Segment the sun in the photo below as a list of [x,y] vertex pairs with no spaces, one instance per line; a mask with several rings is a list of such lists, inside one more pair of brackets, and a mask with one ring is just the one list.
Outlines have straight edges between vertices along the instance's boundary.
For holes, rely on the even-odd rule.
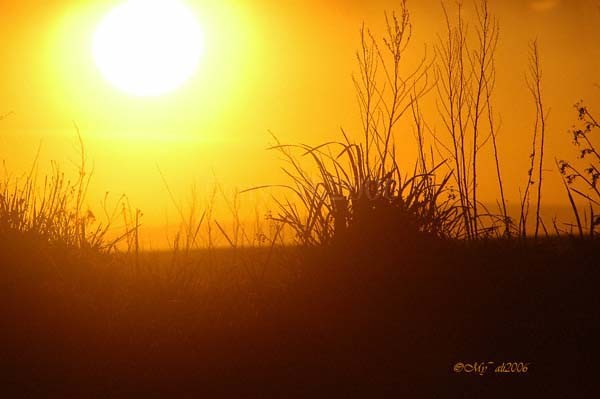
[[196,71],[203,51],[203,41],[201,30],[193,12],[183,2],[176,0],[129,0],[115,7],[102,19],[95,32],[93,39],[93,54],[95,62],[103,76],[113,85],[119,89],[134,96],[147,97],[158,96],[175,90],[185,83]]

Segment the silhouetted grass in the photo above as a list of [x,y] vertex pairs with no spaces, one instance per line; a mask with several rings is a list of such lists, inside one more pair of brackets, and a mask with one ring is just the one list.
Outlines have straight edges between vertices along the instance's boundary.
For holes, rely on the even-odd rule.
[[[437,93],[447,93],[453,85],[479,94],[467,101],[450,96],[447,103],[471,108],[470,123],[461,122],[462,115],[449,112],[450,158],[435,160],[442,142],[428,131],[418,102],[440,82],[430,76],[434,64],[425,56],[413,72],[404,77],[399,68],[411,34],[410,17],[404,1],[398,14],[386,15],[387,31],[383,41],[362,28],[356,83],[363,130],[356,141],[344,131],[339,142],[287,145],[277,140],[272,149],[282,155],[289,180],[286,195],[275,195],[279,209],[263,224],[258,216],[255,229],[246,227],[239,216],[243,194],[228,195],[217,185],[203,208],[195,192],[187,206],[181,206],[163,178],[178,213],[179,228],[168,252],[144,252],[139,245],[143,215],[122,197],[112,208],[105,197],[102,222],[85,205],[90,178],[83,149],[77,177],[71,180],[54,163],[49,174],[38,179],[37,162],[23,178],[5,176],[0,182],[0,296],[1,316],[0,348],[2,392],[6,397],[86,397],[189,396],[262,397],[465,397],[469,391],[485,398],[507,388],[521,396],[585,397],[596,373],[591,352],[599,322],[597,214],[598,156],[590,136],[599,126],[586,107],[578,108],[583,127],[572,132],[584,159],[592,162],[583,172],[572,163],[559,163],[569,200],[577,217],[579,236],[556,229],[556,237],[540,238],[516,234],[506,209],[490,96],[494,71],[486,67],[489,53],[473,60],[475,81],[459,79]],[[487,112],[500,193],[499,216],[488,212],[475,193],[478,144],[485,140],[482,120]],[[476,376],[452,372],[455,362],[530,362],[528,375]],[[404,172],[397,157],[396,138],[399,119],[412,114],[418,145],[413,167]],[[452,28],[448,21],[447,74],[456,73],[457,57],[467,57],[461,37],[466,27]],[[491,34],[483,42],[492,55],[497,32],[484,1],[478,28]],[[231,221],[216,220],[213,207],[217,198],[225,201]],[[585,234],[577,196],[589,205],[589,234]],[[287,227],[295,232],[295,245],[284,245],[283,233]],[[112,231],[120,217],[122,234]],[[217,238],[226,243],[226,248],[217,247]]]
[[595,143],[597,139],[592,133],[599,129],[600,125],[587,107],[580,102],[576,107],[581,127],[573,127],[572,131],[573,143],[579,151],[579,158],[586,163],[582,166],[563,160],[556,163],[563,178],[571,206],[577,221],[577,226],[580,237],[584,236],[584,228],[580,213],[571,193],[575,193],[579,198],[586,202],[587,231],[590,237],[595,236],[600,225],[600,218],[598,210],[600,203],[600,193],[597,182],[600,178],[600,155],[596,149]]
[[118,237],[108,238],[108,233],[120,207],[125,204],[122,197],[110,214],[107,209],[108,198],[104,198],[104,213],[107,219],[101,223],[89,208],[84,207],[91,174],[86,168],[86,158],[82,140],[78,134],[81,155],[80,162],[75,179],[69,180],[56,162],[52,162],[49,173],[40,177],[37,158],[28,174],[18,177],[10,176],[4,164],[4,176],[0,181],[0,236],[23,236],[55,246],[70,248],[85,249],[101,252],[110,252],[118,243],[134,233],[137,227],[133,226]]

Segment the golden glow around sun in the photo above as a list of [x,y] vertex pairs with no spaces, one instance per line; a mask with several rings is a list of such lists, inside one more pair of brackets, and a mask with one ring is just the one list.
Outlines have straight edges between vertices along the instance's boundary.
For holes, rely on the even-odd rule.
[[96,64],[102,74],[108,81],[121,90],[132,95],[145,97],[156,96],[170,92],[178,88],[193,75],[198,66],[203,47],[201,30],[192,11],[180,0],[129,0],[115,8],[105,16],[96,30],[93,41],[93,53]]

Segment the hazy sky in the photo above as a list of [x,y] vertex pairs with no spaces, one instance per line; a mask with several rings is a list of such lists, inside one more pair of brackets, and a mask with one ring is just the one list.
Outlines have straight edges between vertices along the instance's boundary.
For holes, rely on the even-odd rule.
[[[132,202],[145,211],[147,225],[163,224],[169,202],[157,166],[162,170],[174,193],[184,198],[192,184],[205,187],[216,179],[226,187],[245,187],[280,181],[278,157],[264,150],[272,142],[267,130],[275,132],[283,141],[314,143],[338,137],[340,126],[358,133],[359,120],[351,78],[361,23],[380,30],[384,10],[393,10],[398,1],[361,1],[187,0],[197,13],[205,35],[205,53],[198,74],[176,93],[153,99],[136,99],[116,91],[98,72],[91,56],[91,38],[98,21],[119,1],[31,0],[12,1],[0,0],[0,114],[13,112],[0,123],[0,155],[12,172],[24,171],[31,162],[38,144],[42,143],[41,164],[55,158],[68,171],[77,157],[74,123],[78,124],[87,145],[88,158],[95,164],[95,177],[89,199],[91,206],[99,202],[105,191],[128,194]],[[539,39],[544,72],[544,95],[551,112],[548,131],[548,202],[564,202],[563,192],[555,177],[553,159],[574,155],[567,132],[576,116],[571,106],[581,98],[600,109],[599,73],[600,49],[599,7],[593,0],[490,0],[492,9],[500,20],[501,32],[498,53],[497,109],[503,118],[500,146],[511,203],[516,204],[519,186],[525,185],[531,132],[535,111],[524,81],[530,40]],[[420,56],[429,42],[429,51],[444,28],[440,0],[410,0],[414,29],[409,61]],[[496,197],[492,167],[482,177],[481,189],[490,200]],[[412,164],[412,133],[407,125],[404,153]],[[435,119],[434,94],[424,104],[425,117]]]

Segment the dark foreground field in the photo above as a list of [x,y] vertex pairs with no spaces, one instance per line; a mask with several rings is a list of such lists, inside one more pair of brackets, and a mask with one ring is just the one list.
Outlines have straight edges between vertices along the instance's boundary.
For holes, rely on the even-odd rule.
[[[2,324],[0,354],[3,397],[401,397],[413,398],[520,397],[592,398],[597,384],[598,360],[592,353],[600,330],[598,284],[600,280],[599,241],[551,240],[542,242],[486,241],[473,244],[424,240],[345,245],[330,249],[218,250],[190,254],[144,254],[137,259],[49,247],[31,237],[4,237],[0,244]],[[505,362],[527,363],[527,373],[495,373],[495,368]],[[484,373],[468,373],[455,363],[494,362]]]

